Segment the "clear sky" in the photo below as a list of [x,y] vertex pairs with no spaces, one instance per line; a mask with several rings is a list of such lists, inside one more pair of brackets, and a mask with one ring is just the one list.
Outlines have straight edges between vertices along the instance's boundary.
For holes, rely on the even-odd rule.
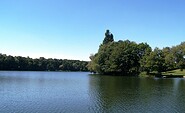
[[138,43],[143,42],[147,42],[152,48],[157,47],[162,48],[167,46],[171,46],[179,44],[183,41],[185,41],[185,0],[0,0],[0,53],[19,56],[29,56],[34,58],[39,57],[68,59],[89,60],[90,53],[96,53],[104,38],[105,29],[108,29],[112,32],[116,41],[129,39]]

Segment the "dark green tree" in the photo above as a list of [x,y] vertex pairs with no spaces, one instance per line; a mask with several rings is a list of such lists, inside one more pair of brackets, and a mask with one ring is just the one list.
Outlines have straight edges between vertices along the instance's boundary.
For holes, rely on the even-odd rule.
[[43,57],[41,57],[38,59],[34,59],[27,57],[16,56],[14,57],[10,55],[8,56],[4,54],[0,54],[0,70],[11,70],[28,71],[88,71],[87,66],[88,62],[87,61],[71,60],[53,59],[47,59]]
[[103,44],[108,44],[106,43],[113,42],[114,41],[113,34],[109,32],[111,31],[107,30],[106,29],[105,37],[103,41]]
[[162,49],[162,51],[164,55],[165,59],[166,71],[175,69],[176,67],[175,61],[175,57],[173,53],[172,54],[172,49],[170,47],[166,47]]
[[152,52],[152,48],[146,43],[141,43],[138,45],[139,53],[140,54],[138,54],[140,58],[140,62],[139,60],[140,64],[140,71],[143,71],[141,72],[146,71],[148,75],[150,71],[149,65],[147,64],[148,60],[148,58],[151,52]]
[[146,59],[145,66],[143,66],[147,69],[144,69],[150,72],[157,72],[158,74],[162,74],[160,73],[166,70],[165,59],[164,55],[162,51],[163,50],[158,49],[160,48],[155,48],[154,51],[151,52],[148,57],[146,57],[145,61]]
[[92,70],[94,73],[94,71],[101,74],[121,75],[132,75],[137,74],[139,73],[140,63],[139,64],[140,58],[145,52],[144,46],[139,45],[134,42],[132,42],[128,40],[125,41],[122,41],[109,43],[101,45],[98,51],[98,53],[90,57],[91,58],[91,62],[89,63],[88,68]]

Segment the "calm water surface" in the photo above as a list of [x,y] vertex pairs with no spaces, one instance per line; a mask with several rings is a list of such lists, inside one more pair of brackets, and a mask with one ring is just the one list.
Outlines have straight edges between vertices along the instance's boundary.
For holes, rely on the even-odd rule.
[[172,79],[141,78],[135,77],[120,77],[105,76],[91,75],[85,72],[16,72],[0,71],[0,113],[36,113],[34,112],[43,113],[50,112],[59,113],[63,113],[77,112],[81,113],[98,112],[112,112],[121,113],[125,112],[132,113],[150,113],[178,113],[185,112],[185,79],[180,78]]

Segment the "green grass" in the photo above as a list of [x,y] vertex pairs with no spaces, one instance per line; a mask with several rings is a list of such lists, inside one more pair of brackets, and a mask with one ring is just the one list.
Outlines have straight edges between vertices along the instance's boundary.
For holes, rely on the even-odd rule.
[[[182,72],[180,69],[175,69],[177,70],[166,71],[168,72],[162,72],[162,75],[169,76],[185,76],[185,68]],[[153,72],[148,75],[147,76],[146,72],[141,72],[139,76],[142,77],[147,77],[154,76],[158,73],[157,72]]]
[[177,70],[166,71],[168,72],[163,72],[162,75],[168,75],[181,76],[185,76],[185,68],[182,72],[180,69],[175,69]]

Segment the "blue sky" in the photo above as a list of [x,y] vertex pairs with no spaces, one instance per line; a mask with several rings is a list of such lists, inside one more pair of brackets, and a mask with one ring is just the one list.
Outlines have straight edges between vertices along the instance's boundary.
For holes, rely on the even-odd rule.
[[19,56],[29,56],[35,58],[39,57],[54,58],[68,59],[89,60],[89,55],[92,53],[96,53],[104,38],[105,29],[108,29],[112,32],[116,41],[129,39],[138,43],[143,42],[147,42],[152,48],[157,47],[162,48],[168,46],[173,46],[179,44],[183,41],[185,41],[185,0],[0,0],[0,53]]

